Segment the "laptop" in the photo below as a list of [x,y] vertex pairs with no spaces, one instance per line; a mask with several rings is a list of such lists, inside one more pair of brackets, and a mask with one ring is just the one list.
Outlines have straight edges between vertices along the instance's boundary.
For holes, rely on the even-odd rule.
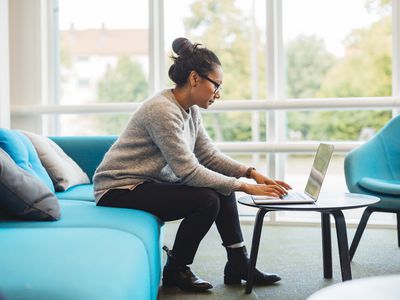
[[322,185],[326,173],[334,150],[334,145],[321,143],[318,148],[304,192],[289,190],[287,195],[283,196],[282,198],[267,196],[251,196],[254,203],[257,204],[301,204],[314,203],[317,201]]

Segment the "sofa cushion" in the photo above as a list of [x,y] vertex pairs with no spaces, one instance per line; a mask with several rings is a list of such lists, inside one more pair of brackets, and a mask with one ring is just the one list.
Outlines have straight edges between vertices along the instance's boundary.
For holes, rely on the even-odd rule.
[[116,140],[118,136],[59,136],[57,137],[50,137],[56,144],[62,148],[64,152],[76,162],[88,176],[90,180],[92,178],[96,169],[99,165],[103,159],[105,154]]
[[[151,214],[146,212],[132,209],[103,207],[97,207],[94,202],[67,200],[60,200],[63,216],[58,222],[34,222],[20,221],[3,216],[0,223],[0,231],[5,228],[78,228],[76,227],[107,228],[124,231],[133,235],[140,239],[144,245],[147,253],[147,262],[150,268],[151,274],[151,281],[152,299],[156,299],[161,273],[161,232],[160,228],[162,224],[158,218]],[[95,253],[95,249],[92,249],[93,253]]]
[[363,177],[359,182],[360,186],[361,186],[368,190],[378,193],[393,195],[400,195],[400,182],[399,180],[377,179],[378,178]]
[[65,191],[71,187],[76,185],[89,183],[90,181],[86,173],[84,173],[74,160],[73,160],[54,142],[50,139],[31,132],[20,131],[30,139],[36,150],[43,165],[49,174],[57,191]]
[[0,148],[7,152],[17,165],[26,171],[30,173],[38,178],[53,192],[55,191],[52,181],[45,169],[41,163],[37,153],[34,147],[28,138],[21,133],[17,131],[0,128]]
[[81,185],[77,185],[68,189],[67,191],[63,192],[56,192],[56,195],[58,199],[69,199],[85,201],[93,201],[94,203],[94,197],[93,184],[85,184]]
[[0,260],[0,290],[6,299],[40,299],[44,300],[63,299],[85,300],[90,299],[102,300],[157,299],[151,296],[150,283],[150,273],[146,250],[139,238],[124,231],[102,228],[11,228],[0,231],[0,247],[1,251]]
[[0,149],[0,206],[5,212],[18,217],[30,220],[57,220],[60,216],[60,208],[58,201],[53,192],[33,175],[16,165],[9,155],[2,149]]

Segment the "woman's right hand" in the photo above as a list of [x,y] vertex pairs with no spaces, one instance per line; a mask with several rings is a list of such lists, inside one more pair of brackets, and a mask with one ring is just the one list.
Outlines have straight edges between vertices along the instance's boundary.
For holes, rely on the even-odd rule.
[[272,184],[268,185],[262,184],[256,184],[244,183],[244,181],[241,185],[240,190],[248,194],[253,195],[259,195],[275,197],[282,197],[287,194],[287,191],[281,186],[277,184]]

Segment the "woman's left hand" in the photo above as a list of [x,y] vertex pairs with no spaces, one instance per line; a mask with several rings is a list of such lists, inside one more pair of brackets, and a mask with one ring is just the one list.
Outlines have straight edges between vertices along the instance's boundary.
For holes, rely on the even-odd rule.
[[289,190],[293,188],[288,184],[283,181],[279,180],[275,180],[267,177],[255,170],[252,170],[250,177],[255,180],[258,184],[275,185],[279,185],[285,189],[285,190]]

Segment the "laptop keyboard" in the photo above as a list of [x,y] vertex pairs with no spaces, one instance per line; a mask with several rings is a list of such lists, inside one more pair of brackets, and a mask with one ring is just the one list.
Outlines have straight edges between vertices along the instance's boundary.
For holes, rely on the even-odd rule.
[[283,196],[283,199],[290,199],[297,200],[295,199],[304,200],[310,200],[307,198],[301,193],[297,191],[289,190],[287,195]]

